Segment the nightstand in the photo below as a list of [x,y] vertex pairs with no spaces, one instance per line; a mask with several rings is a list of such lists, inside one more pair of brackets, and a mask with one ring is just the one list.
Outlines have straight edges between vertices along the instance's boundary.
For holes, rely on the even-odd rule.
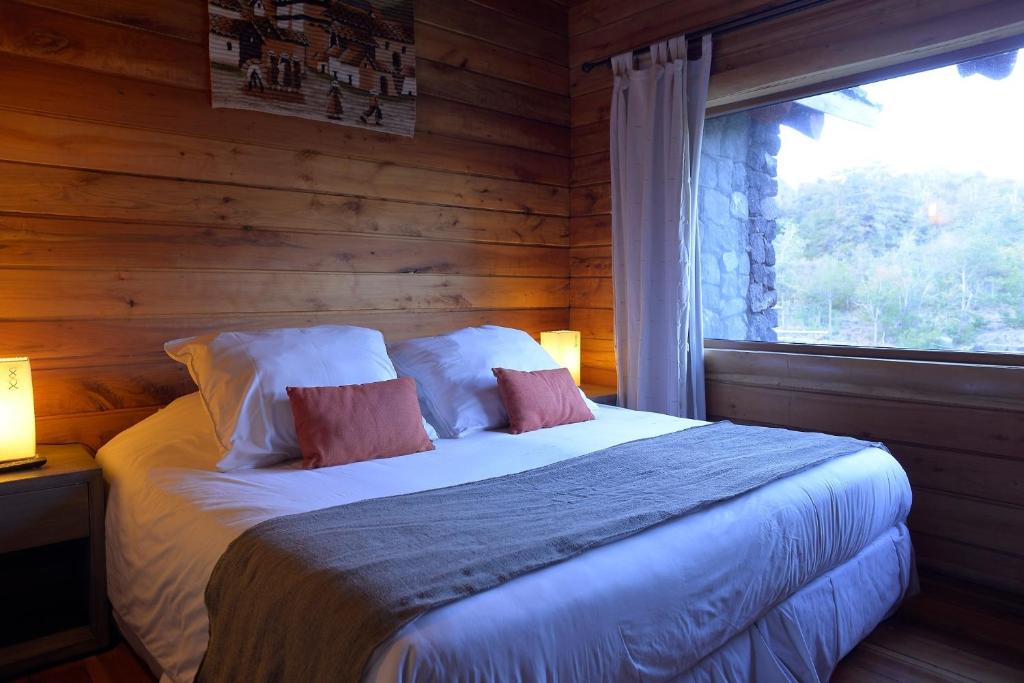
[[104,484],[101,471],[85,445],[38,446],[38,452],[49,461],[40,469],[0,474],[0,679],[106,647],[110,641],[106,592],[104,529]]
[[613,386],[608,386],[583,383],[580,387],[588,398],[596,403],[613,406],[617,405],[617,388]]

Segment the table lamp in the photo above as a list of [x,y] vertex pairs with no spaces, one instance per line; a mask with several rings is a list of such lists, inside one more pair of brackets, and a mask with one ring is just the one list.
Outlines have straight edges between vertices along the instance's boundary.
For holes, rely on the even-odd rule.
[[581,335],[580,331],[560,330],[543,332],[540,335],[542,347],[550,354],[557,363],[569,370],[576,385],[580,386],[581,342]]
[[45,463],[46,459],[37,455],[33,393],[29,360],[24,357],[0,358],[0,471],[36,467]]

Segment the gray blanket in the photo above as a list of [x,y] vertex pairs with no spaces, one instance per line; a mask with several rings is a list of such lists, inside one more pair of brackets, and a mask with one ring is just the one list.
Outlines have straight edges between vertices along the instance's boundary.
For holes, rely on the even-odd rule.
[[429,610],[502,584],[515,577],[570,558],[826,461],[874,445],[851,438],[738,425],[723,422],[624,444],[521,473],[446,488],[371,500],[269,520],[246,531],[228,547],[214,570],[205,594],[210,618],[210,643],[197,680],[201,682],[358,682],[375,649],[407,623]]

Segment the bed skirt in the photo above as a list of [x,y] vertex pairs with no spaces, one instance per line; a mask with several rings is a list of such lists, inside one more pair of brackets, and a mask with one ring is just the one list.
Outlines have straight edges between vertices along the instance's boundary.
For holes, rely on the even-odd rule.
[[[635,660],[640,680],[670,681],[674,683],[708,683],[748,681],[754,683],[826,683],[840,660],[899,607],[905,598],[917,592],[917,575],[909,533],[904,524],[898,524],[863,549],[854,557],[808,584],[683,673],[676,671],[671,653],[640,652]],[[162,674],[156,662],[115,611],[114,616],[126,641],[150,667],[162,683],[177,683]],[[366,679],[373,683],[409,683],[401,670],[393,670],[381,661]]]
[[[699,624],[690,632],[665,631],[664,623],[620,624],[618,631],[628,659],[619,670],[620,677],[644,682],[731,683],[825,683],[839,661],[901,604],[904,598],[918,590],[910,534],[902,522],[881,533],[854,556],[810,582],[740,631],[726,632],[722,640],[697,645],[693,637],[704,630]],[[468,670],[463,677],[455,659],[442,666],[428,653],[410,653],[404,648],[383,647],[363,680],[367,683],[420,683],[427,680],[489,680],[487,672],[498,671],[499,664],[476,652],[466,663]],[[535,662],[530,670],[515,670],[493,680],[535,680],[556,683],[575,682],[571,673],[556,671],[550,664]],[[703,619],[726,619],[725,615],[704,614]]]
[[674,676],[665,671],[642,672],[642,680],[663,680],[684,683],[705,683],[727,681],[747,681],[759,683],[827,683],[839,661],[898,608],[904,599],[918,592],[916,567],[908,530],[901,524],[865,548],[855,557],[807,585],[683,674]]

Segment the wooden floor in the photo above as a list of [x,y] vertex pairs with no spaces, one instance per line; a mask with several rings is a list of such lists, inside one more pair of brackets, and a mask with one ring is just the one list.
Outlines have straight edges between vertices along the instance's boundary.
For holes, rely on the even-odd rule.
[[[1024,683],[1024,600],[934,578],[922,579],[922,594],[911,601],[894,617],[881,625],[842,661],[832,680],[836,683]],[[155,679],[126,645],[121,644],[107,652],[18,679],[15,683],[155,683]]]

